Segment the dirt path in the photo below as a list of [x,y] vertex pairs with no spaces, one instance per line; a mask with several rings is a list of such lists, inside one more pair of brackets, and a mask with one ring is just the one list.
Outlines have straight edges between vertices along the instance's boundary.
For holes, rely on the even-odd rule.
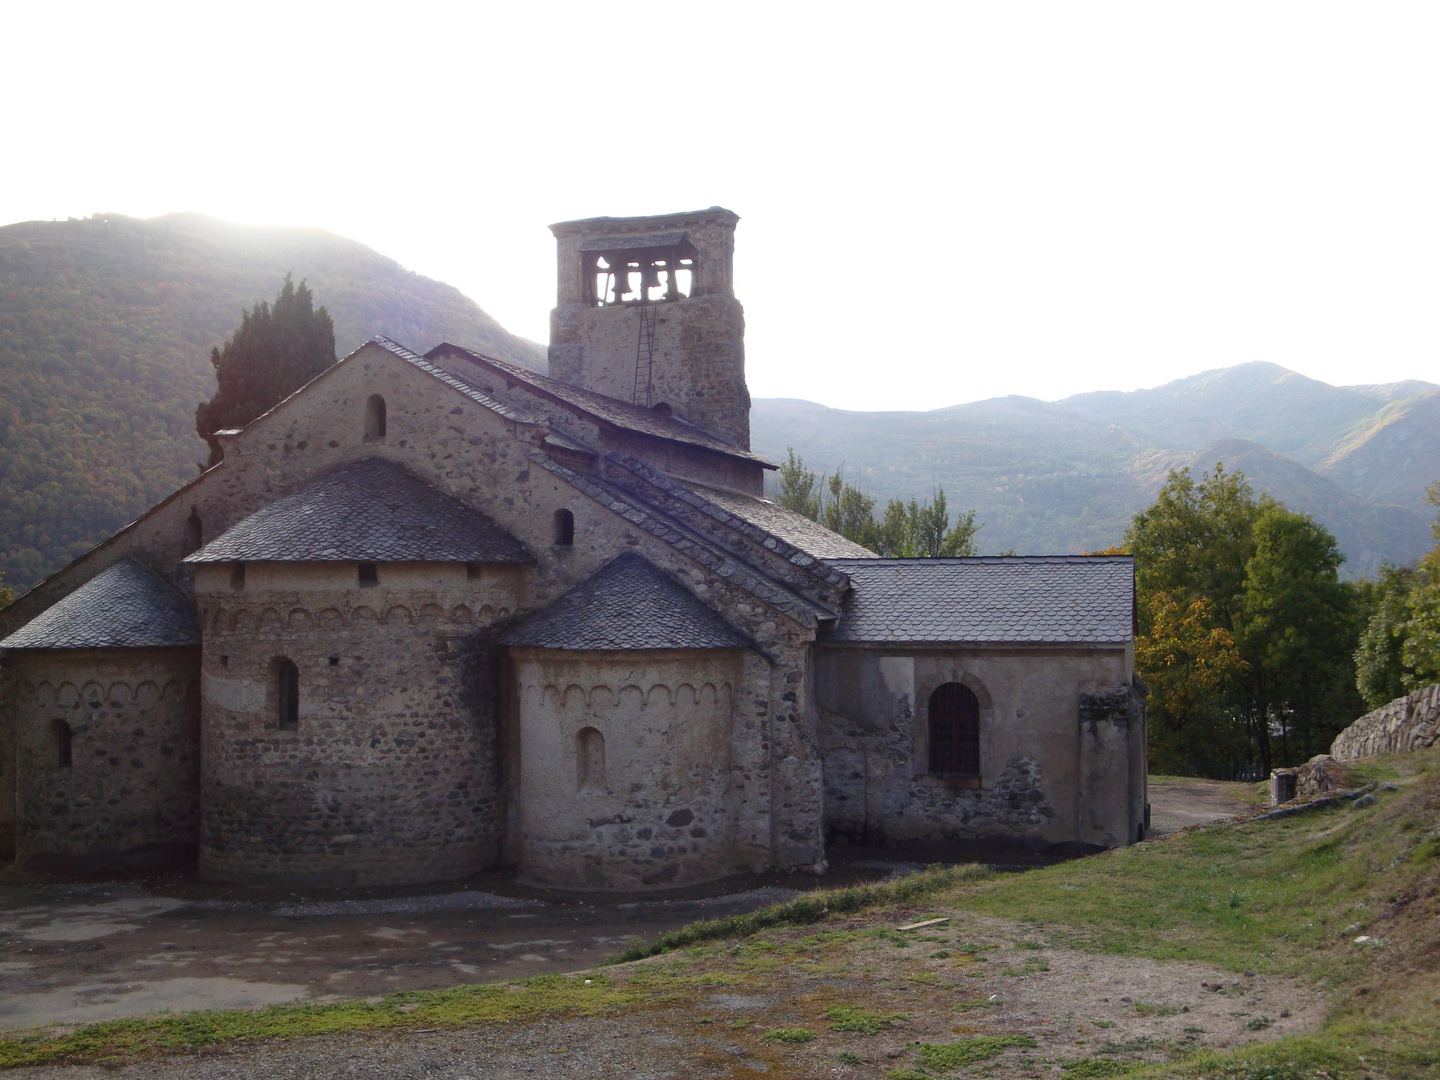
[[1151,820],[1150,835],[1165,835],[1190,826],[1211,823],[1254,811],[1260,807],[1255,798],[1255,784],[1246,782],[1230,782],[1184,777],[1153,777],[1149,778],[1149,798],[1151,806]]
[[647,990],[654,1003],[599,1017],[519,1021],[446,1031],[382,1032],[265,1043],[124,1066],[20,1070],[16,1075],[61,1080],[120,1077],[192,1080],[263,1077],[435,1078],[453,1080],[524,1076],[573,1080],[772,1076],[883,1078],[893,1071],[927,1064],[920,1043],[947,1045],[989,1037],[974,1063],[992,1077],[1059,1076],[1063,1064],[1092,1058],[1094,1076],[1125,1062],[1173,1060],[1201,1048],[1222,1048],[1311,1029],[1319,1024],[1324,1004],[1317,994],[1284,979],[1220,973],[1204,965],[1101,956],[1052,946],[1037,928],[957,912],[940,932],[899,937],[889,923],[880,927],[858,920],[764,936],[737,948],[727,943],[606,972]]

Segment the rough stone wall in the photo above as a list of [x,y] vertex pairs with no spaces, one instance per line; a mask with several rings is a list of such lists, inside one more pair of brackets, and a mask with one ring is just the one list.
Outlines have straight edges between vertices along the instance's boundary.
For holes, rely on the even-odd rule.
[[[736,704],[744,688],[742,655],[736,650],[582,653],[516,649],[515,665],[519,701],[522,872],[533,881],[565,887],[624,889],[702,882],[754,865],[754,852],[737,852],[729,797],[731,782],[751,782],[743,761],[753,757],[742,744],[758,734],[736,723]],[[603,736],[603,775],[582,775],[582,731]]]
[[[748,449],[750,445],[750,398],[744,374],[744,318],[742,305],[731,295],[714,295],[656,304],[654,347],[651,365],[652,393],[650,405],[667,404],[675,415]],[[628,402],[646,405],[643,386],[636,401],[636,362],[642,307],[628,304],[599,307],[584,303],[567,303],[552,310],[549,367],[553,378]]]
[[1338,735],[1332,744],[1331,756],[1342,763],[1373,755],[1406,752],[1427,748],[1440,741],[1440,684],[1435,684],[1394,700],[1358,719]]
[[16,775],[14,729],[15,724],[13,698],[8,689],[12,678],[9,663],[0,656],[0,864],[13,858],[15,846],[15,779]]
[[[16,651],[9,660],[10,700],[14,720],[17,864],[40,869],[87,870],[171,862],[192,855],[196,844],[199,786],[199,650],[192,649],[149,649]],[[61,767],[55,721],[67,723],[72,731],[71,765]]]
[[[341,464],[371,455],[399,462],[439,488],[485,512],[524,543],[538,559],[518,587],[517,607],[524,612],[546,604],[620,552],[634,550],[681,581],[757,643],[771,661],[753,673],[747,660],[743,721],[759,732],[767,760],[745,793],[748,835],[761,838],[770,867],[793,870],[823,863],[820,758],[814,697],[806,692],[814,616],[778,597],[764,601],[737,582],[746,575],[741,565],[698,548],[665,519],[643,509],[617,507],[589,493],[583,478],[545,468],[537,460],[546,428],[507,418],[451,390],[387,351],[369,345],[227,443],[226,460],[57,578],[37,595],[17,602],[19,624],[125,555],[137,554],[186,587],[190,572],[180,568],[188,516],[198,511],[208,540],[261,507]],[[269,619],[300,648],[312,640],[311,663],[331,655],[321,638],[287,624],[290,609],[278,603]],[[380,441],[364,440],[365,401],[372,392],[386,396],[388,434]],[[554,545],[553,514],[564,507],[575,515],[574,546]],[[213,619],[206,626],[207,674],[213,656],[228,655],[212,643]],[[226,873],[241,873],[246,860],[231,851]],[[218,567],[217,598],[228,591],[227,571]],[[267,733],[253,750],[256,761],[270,753]],[[511,801],[500,818],[517,823],[518,807]],[[247,844],[269,862],[263,837]],[[418,658],[426,655],[418,637],[406,639]],[[420,619],[424,604],[401,604]],[[295,744],[285,741],[274,753],[290,754]],[[252,636],[257,657],[263,637]],[[344,858],[328,862],[343,869]]]
[[[241,590],[230,589],[228,566],[202,567],[196,579],[205,636],[203,675],[204,728],[200,873],[205,879],[285,884],[390,885],[463,878],[498,859],[503,824],[496,737],[499,722],[494,650],[487,648],[483,626],[514,613],[523,570],[485,565],[473,580],[463,564],[379,564],[379,585],[360,587],[355,563],[327,564],[250,564]],[[299,669],[299,724],[295,730],[280,729],[274,660],[288,658]]]
[[[1132,673],[1128,653],[1124,649],[984,648],[951,651],[821,646],[816,664],[825,780],[825,824],[832,836],[871,842],[1001,838],[1056,842],[1083,841],[1080,707],[1083,696],[1128,680]],[[931,692],[947,681],[969,686],[980,700],[980,785],[929,774],[928,705]],[[1123,838],[1130,825],[1128,807],[1122,800],[1114,830]]]

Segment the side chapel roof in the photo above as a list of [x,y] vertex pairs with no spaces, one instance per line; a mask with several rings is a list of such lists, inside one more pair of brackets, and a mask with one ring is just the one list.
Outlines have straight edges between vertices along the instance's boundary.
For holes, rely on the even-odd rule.
[[725,510],[767,532],[817,559],[831,561],[842,559],[877,558],[874,552],[800,514],[766,498],[686,481],[685,486]]
[[1126,643],[1134,637],[1134,565],[1131,556],[1042,556],[939,559],[840,559],[831,562],[850,577],[852,585],[836,627],[825,636],[829,641],[934,643],[941,642],[1004,643]]
[[[449,343],[442,343],[429,351],[425,358],[433,363],[445,355],[456,356],[481,369],[489,368],[496,375],[515,383],[519,383],[575,411],[581,412],[612,427],[656,438],[697,446],[774,469],[773,463],[699,427],[672,416],[665,416],[650,409],[565,383]],[[473,378],[464,377],[466,382],[474,382]]]
[[546,607],[518,621],[501,638],[506,645],[582,651],[735,648],[748,648],[752,643],[685,588],[637,554],[626,551]]
[[435,488],[396,463],[368,457],[338,469],[250,515],[185,559],[187,563],[254,561],[398,561],[524,563],[533,561],[523,544],[480,511]]
[[116,563],[0,641],[0,649],[82,649],[192,646],[201,644],[200,627],[193,603],[167,581],[135,559],[127,558]]

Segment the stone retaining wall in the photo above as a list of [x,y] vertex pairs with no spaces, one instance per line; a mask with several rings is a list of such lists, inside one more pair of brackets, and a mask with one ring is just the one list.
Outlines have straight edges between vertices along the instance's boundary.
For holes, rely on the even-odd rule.
[[1331,755],[1338,761],[1351,761],[1372,755],[1406,752],[1428,748],[1440,740],[1440,684],[1435,684],[1394,700],[1358,719],[1338,735],[1331,747]]

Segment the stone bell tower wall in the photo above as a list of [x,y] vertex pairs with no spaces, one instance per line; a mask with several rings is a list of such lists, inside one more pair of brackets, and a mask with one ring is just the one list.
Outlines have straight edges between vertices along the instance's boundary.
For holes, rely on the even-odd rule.
[[[548,371],[553,378],[630,403],[668,408],[672,414],[748,449],[750,399],[744,373],[744,315],[733,291],[734,229],[739,217],[716,206],[701,212],[636,218],[598,218],[552,225],[558,244],[557,306],[552,312]],[[600,303],[587,257],[605,247],[639,242],[641,237],[683,245],[694,261],[688,296],[650,302]],[[647,315],[653,318],[653,349],[643,331]],[[650,357],[637,380],[637,366],[643,350]]]

